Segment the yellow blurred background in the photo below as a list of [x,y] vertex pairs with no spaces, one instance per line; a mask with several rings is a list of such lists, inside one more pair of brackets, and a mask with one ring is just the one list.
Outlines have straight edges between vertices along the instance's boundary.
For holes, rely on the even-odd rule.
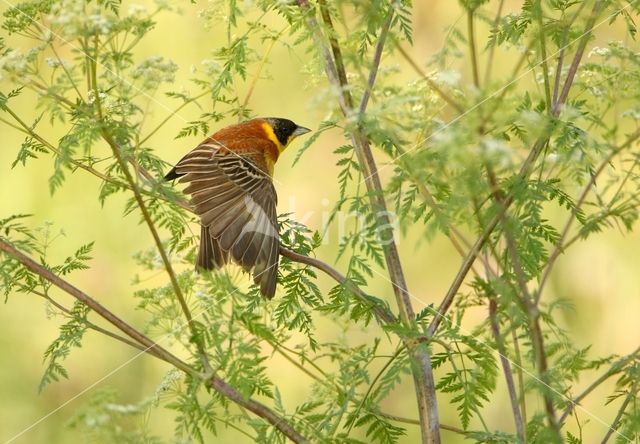
[[[39,395],[36,390],[43,370],[42,354],[57,334],[58,320],[49,321],[43,300],[31,295],[12,295],[0,309],[0,442],[27,443],[59,443],[82,442],[81,434],[64,426],[77,408],[87,402],[93,391],[109,386],[118,390],[118,403],[134,403],[151,396],[169,367],[90,331],[86,334],[82,349],[75,349],[64,363],[71,378],[50,385]],[[28,162],[27,167],[10,168],[23,138],[19,133],[0,123],[2,145],[0,149],[0,218],[21,212],[35,215],[27,223],[35,228],[53,220],[53,231],[63,229],[67,238],[55,243],[50,254],[59,261],[75,247],[96,240],[90,272],[74,271],[69,280],[134,325],[140,325],[144,316],[134,310],[132,280],[135,268],[132,254],[152,246],[152,238],[135,214],[123,217],[123,196],[108,199],[104,208],[96,200],[99,184],[95,178],[80,171],[69,175],[61,190],[50,196],[47,182],[53,162],[49,154]],[[561,296],[574,302],[576,309],[562,320],[579,348],[592,344],[592,356],[627,353],[638,346],[640,303],[640,234],[624,234],[613,229],[572,248],[560,258],[544,298],[548,301]],[[282,156],[276,169],[279,213],[290,212],[313,229],[322,229],[323,214],[338,195],[334,149],[344,142],[337,130],[323,134],[293,169],[291,164],[302,142],[297,142]],[[317,86],[309,85],[303,69],[307,55],[302,51],[293,53],[277,43],[269,60],[270,78],[259,81],[249,104],[255,115],[288,117],[309,128],[316,128],[328,111],[309,99],[319,91]],[[206,28],[198,13],[207,3],[193,5],[180,2],[181,14],[166,12],[157,16],[157,25],[138,48],[139,60],[158,53],[181,66],[172,89],[191,88],[189,67],[211,57],[212,49],[223,42],[224,26]],[[420,230],[413,230],[398,242],[416,311],[441,300],[461,261],[446,238],[438,237],[432,241],[420,240]],[[454,0],[414,1],[414,46],[407,51],[422,64],[441,47],[446,26],[463,19],[462,11]],[[201,111],[192,105],[182,110],[148,142],[165,161],[175,162],[198,142],[201,136],[173,139],[184,123],[198,118]],[[266,362],[276,383],[285,374],[287,384],[278,384],[289,405],[303,401],[311,381],[277,354]],[[587,438],[602,438],[615,413],[615,406],[604,406],[604,396],[612,391],[609,385],[593,394],[585,403],[579,417],[590,422]],[[513,430],[505,387],[499,386],[485,416],[492,429]],[[415,398],[409,377],[385,405],[389,412],[415,418]],[[173,413],[161,407],[151,410],[147,420],[153,434],[169,438],[174,428]],[[159,94],[148,119],[148,129],[164,119],[177,103]],[[620,35],[621,29],[603,25],[597,30],[598,40],[590,42],[590,48]],[[220,425],[218,438],[209,442],[248,442],[246,437]],[[441,417],[444,424],[459,425],[455,410],[442,396]],[[396,64],[407,81],[416,75],[402,58],[384,57],[383,64]],[[391,289],[383,279],[374,280],[370,291],[393,302]],[[318,256],[332,264],[336,256],[335,243],[320,248]],[[418,442],[417,426],[407,426],[408,435],[401,442]],[[334,335],[329,324],[315,334],[320,342]],[[462,442],[459,436],[443,430],[444,443]],[[31,116],[33,103],[22,102],[18,111]],[[266,20],[277,29],[285,23],[270,15]],[[453,66],[463,72],[463,82],[469,82],[468,66]],[[498,57],[495,64],[509,70],[510,62]],[[517,9],[520,1],[507,1],[507,8]],[[13,87],[5,81],[0,83],[3,93]],[[381,166],[389,161],[384,155],[377,155]],[[239,91],[247,90],[247,82],[238,82]],[[323,279],[323,291],[329,289],[329,282]],[[60,300],[70,305],[70,299],[60,295]],[[61,44],[62,54],[70,49]],[[589,385],[587,378],[579,386]]]

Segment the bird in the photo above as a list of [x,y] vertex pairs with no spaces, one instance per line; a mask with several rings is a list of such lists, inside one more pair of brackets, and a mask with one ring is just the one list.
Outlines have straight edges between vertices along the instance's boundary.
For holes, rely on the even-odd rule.
[[275,294],[279,259],[279,235],[276,210],[277,196],[273,181],[274,166],[280,155],[295,138],[312,131],[284,118],[266,117],[253,119],[226,127],[209,136],[179,161],[163,178],[167,181],[179,179],[178,183],[189,184],[183,191],[189,196],[192,209],[200,219],[201,231],[196,267],[197,271],[219,269],[232,261],[239,265],[247,272],[253,271],[253,280],[265,298],[272,299]]

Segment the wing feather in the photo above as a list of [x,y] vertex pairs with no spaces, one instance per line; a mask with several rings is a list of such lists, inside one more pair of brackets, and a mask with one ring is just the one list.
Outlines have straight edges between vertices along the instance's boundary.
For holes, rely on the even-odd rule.
[[277,196],[264,158],[265,144],[272,142],[258,138],[249,138],[224,144],[205,143],[199,146],[183,158],[170,173],[170,178],[180,177],[179,182],[188,184],[184,192],[190,195],[194,210],[201,220],[201,242],[198,257],[198,267],[208,269],[221,267],[231,259],[248,271],[253,270],[253,278],[264,297],[273,298],[277,277],[279,240],[276,208]]

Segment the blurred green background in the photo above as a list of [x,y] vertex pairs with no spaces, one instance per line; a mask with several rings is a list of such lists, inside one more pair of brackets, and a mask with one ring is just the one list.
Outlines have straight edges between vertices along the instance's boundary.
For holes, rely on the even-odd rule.
[[[116,389],[119,403],[136,402],[152,395],[169,367],[126,347],[89,331],[81,349],[74,350],[65,363],[71,378],[49,386],[39,395],[36,390],[43,370],[42,353],[57,335],[58,320],[49,321],[44,302],[36,296],[14,295],[0,309],[0,440],[21,443],[57,443],[82,442],[82,435],[64,425],[95,391],[108,386]],[[47,183],[53,159],[46,154],[26,165],[11,168],[23,136],[0,122],[0,218],[21,212],[35,215],[28,222],[34,228],[52,220],[52,233],[63,229],[67,238],[56,242],[49,253],[59,261],[74,248],[95,240],[91,271],[73,273],[69,280],[132,323],[140,326],[143,316],[135,311],[131,283],[135,269],[132,254],[152,246],[152,238],[135,215],[122,216],[123,196],[109,199],[103,208],[97,203],[98,181],[83,172],[71,174],[61,190],[51,197]],[[558,262],[545,298],[549,301],[559,296],[571,300],[576,310],[565,315],[564,323],[579,348],[592,344],[592,356],[629,352],[638,345],[640,302],[640,234],[623,234],[614,228],[570,249]],[[290,212],[313,229],[321,229],[326,213],[338,194],[334,149],[344,142],[338,132],[329,132],[320,137],[294,169],[292,163],[301,142],[294,143],[276,165],[279,213]],[[316,94],[318,86],[310,85],[303,69],[307,55],[304,51],[292,52],[276,43],[269,61],[270,78],[259,81],[249,104],[255,115],[287,117],[313,129],[325,118],[327,103],[322,106],[308,99]],[[223,41],[224,26],[205,27],[198,13],[205,5],[182,3],[180,14],[166,12],[157,16],[157,26],[139,47],[140,60],[156,53],[175,61],[180,67],[174,87],[191,89],[189,67],[211,57],[211,50]],[[398,241],[416,310],[440,301],[461,261],[445,237],[421,241],[419,229]],[[414,7],[414,46],[406,50],[422,65],[441,46],[447,26],[461,19],[462,14],[455,0],[417,1]],[[201,111],[193,106],[181,110],[149,143],[165,161],[174,162],[201,140],[199,136],[175,140],[175,136],[185,122],[198,118]],[[286,375],[287,384],[280,384],[284,400],[303,401],[310,380],[277,354],[267,362],[275,381]],[[579,415],[595,424],[589,427],[600,438],[615,411],[603,403],[611,385],[603,387],[588,399]],[[492,427],[512,430],[511,419],[504,414],[509,402],[503,387],[499,387],[485,415]],[[415,399],[409,378],[387,405],[388,411],[399,415],[415,417]],[[168,438],[173,431],[172,412],[160,408],[152,409],[146,420],[154,434]],[[158,94],[149,116],[149,129],[169,114],[163,104],[174,110],[177,104]],[[385,56],[383,64],[396,64],[405,80],[415,79],[415,74],[403,59]],[[590,47],[620,35],[620,30],[604,25],[597,30],[598,38]],[[218,442],[245,442],[247,438],[221,426]],[[442,398],[441,415],[444,424],[458,424],[456,413]],[[392,301],[391,289],[383,279],[372,282],[373,292]],[[319,257],[334,262],[336,239],[319,250]],[[417,427],[409,426],[405,442],[417,441]],[[510,70],[510,60],[499,54],[495,65]],[[18,111],[31,116],[33,103],[22,102]],[[332,333],[330,324],[316,332],[319,340]],[[459,438],[444,430],[443,442],[459,442]],[[452,66],[464,72],[463,82],[469,82],[467,66]],[[0,85],[4,93],[13,87],[4,80]],[[507,8],[517,8],[520,1],[507,1]],[[70,48],[60,45],[63,56]],[[61,295],[59,299],[70,305],[70,300]],[[473,326],[473,314],[465,321]],[[378,156],[381,166],[388,160]],[[239,91],[248,86],[240,81]],[[273,25],[280,19],[269,17]],[[50,141],[61,134],[50,135]]]

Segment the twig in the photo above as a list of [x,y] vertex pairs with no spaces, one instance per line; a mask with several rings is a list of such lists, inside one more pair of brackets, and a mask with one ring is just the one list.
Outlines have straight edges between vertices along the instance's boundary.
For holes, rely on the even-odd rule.
[[176,116],[179,111],[191,103],[192,103],[207,95],[209,91],[206,91],[196,96],[192,97],[185,101],[173,111],[145,136],[137,142],[137,146],[141,146],[147,141],[169,121],[172,117]]
[[586,397],[603,383],[611,377],[619,373],[631,362],[639,358],[640,358],[640,347],[639,347],[628,355],[615,362],[608,370],[595,380],[582,392],[579,395],[572,399],[561,415],[559,420],[559,424],[562,425],[566,419],[580,402],[586,398]]
[[561,38],[560,43],[560,47],[556,69],[554,84],[553,93],[552,103],[556,103],[558,97],[562,74],[562,69],[563,69],[566,44],[567,37],[572,25],[577,18],[580,14],[582,10],[587,4],[587,2],[581,2],[577,10],[569,22],[564,25],[564,31]]
[[464,258],[461,266],[446,294],[435,313],[434,317],[428,328],[428,332],[430,336],[434,335],[445,316],[451,306],[456,295],[476,259],[495,228],[498,225],[499,219],[496,215],[487,226],[482,234],[476,241],[470,250]]
[[[636,399],[638,383],[636,381],[632,386],[619,409],[613,421],[606,434],[600,444],[606,444],[611,436],[615,433],[620,426],[621,420],[628,406],[631,401]],[[620,435],[625,438],[630,442],[632,441],[627,437],[621,434]]]
[[[132,347],[136,348],[141,351],[146,352],[147,348],[125,337],[103,328],[93,323],[87,319],[82,319],[83,324],[88,328],[103,334]],[[68,316],[73,317],[72,311],[62,305],[46,294],[31,288],[30,292],[43,298]]]
[[549,69],[547,61],[546,38],[544,31],[542,0],[538,0],[535,6],[536,12],[536,17],[538,24],[538,34],[540,46],[542,62],[541,62],[543,73],[544,87],[546,102],[546,108],[548,113],[551,114],[552,101],[551,88],[549,74]]
[[[359,110],[360,114],[364,114],[366,110],[372,89],[375,83],[386,39],[393,17],[393,12],[390,11],[380,31],[380,36],[377,42],[372,63],[372,67],[369,73],[368,80],[360,103]],[[322,9],[326,11],[326,8]]]
[[371,308],[378,319],[384,324],[396,324],[397,320],[394,315],[380,304],[372,300],[372,298],[350,280],[343,275],[328,264],[317,259],[297,253],[280,245],[279,253],[283,256],[293,261],[314,267],[322,271],[339,283],[343,285],[359,299],[363,303]]
[[238,114],[239,119],[242,119],[244,117],[244,113],[248,105],[255,88],[263,69],[270,57],[272,51],[278,39],[291,25],[287,25],[275,36],[271,38],[271,43],[268,47],[264,54],[256,72],[250,84],[246,95],[240,107],[240,111]]
[[[510,319],[511,328],[515,359],[514,363],[516,367],[519,387],[521,416],[524,424],[528,424],[527,414],[525,386],[521,354],[517,332],[514,324],[514,320]],[[527,443],[527,430],[525,426],[524,431],[524,443]]]
[[220,378],[214,375],[208,380],[208,385],[219,393],[262,418],[265,419],[291,440],[296,443],[305,443],[309,441],[299,432],[284,418],[266,406],[248,397],[248,399],[235,389]]

